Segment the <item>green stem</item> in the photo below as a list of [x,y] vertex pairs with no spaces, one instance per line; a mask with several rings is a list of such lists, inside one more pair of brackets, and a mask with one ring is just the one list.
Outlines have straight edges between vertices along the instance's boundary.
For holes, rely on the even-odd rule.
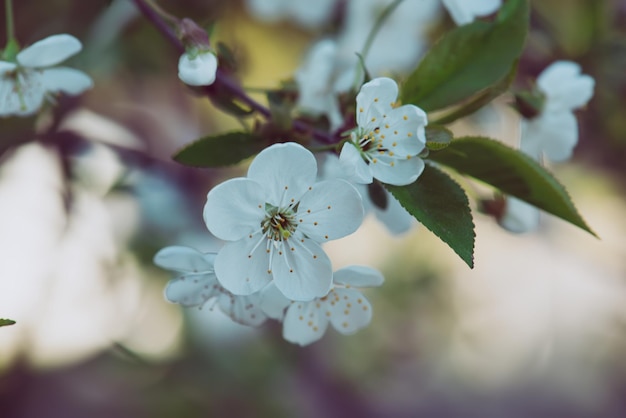
[[396,0],[385,8],[375,23],[373,27],[366,40],[365,45],[361,53],[363,61],[367,58],[367,54],[368,54],[375,39],[382,26],[389,16],[403,0]]
[[13,17],[13,9],[12,0],[5,0],[6,19],[7,35],[7,44],[15,40],[14,24]]

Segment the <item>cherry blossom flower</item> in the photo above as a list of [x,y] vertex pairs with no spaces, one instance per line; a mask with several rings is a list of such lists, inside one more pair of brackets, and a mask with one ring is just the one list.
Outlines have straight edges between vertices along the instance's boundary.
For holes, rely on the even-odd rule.
[[343,237],[355,231],[361,224],[363,217],[363,207],[359,194],[353,186],[344,180],[329,180],[316,183],[317,165],[313,154],[300,145],[292,143],[272,145],[261,152],[251,163],[246,178],[234,178],[218,185],[209,192],[204,210],[204,220],[209,230],[218,238],[228,241],[218,254],[215,261],[215,270],[219,281],[228,290],[235,294],[248,295],[256,292],[272,281],[285,296],[294,300],[309,300],[327,294],[332,282],[332,270],[330,260],[321,247],[320,243]]
[[574,62],[564,61],[557,61],[545,69],[539,76],[537,80],[538,89],[545,97],[544,105],[540,114],[533,119],[522,119],[522,135],[520,145],[521,150],[537,160],[543,155],[553,161],[560,162],[569,159],[578,140],[578,131],[577,122],[573,111],[586,105],[593,95],[594,79],[590,76],[581,74],[580,66]]
[[211,85],[215,81],[218,64],[217,56],[209,50],[199,50],[193,49],[182,54],[179,60],[178,69],[178,76],[186,85],[195,86]]
[[61,92],[72,95],[77,95],[92,87],[93,83],[90,77],[81,71],[65,67],[53,67],[79,52],[82,48],[80,41],[71,35],[65,34],[59,34],[50,36],[33,44],[19,52],[16,57],[16,62],[0,61],[0,116],[27,116],[33,114],[39,110],[43,104],[47,94]]
[[176,271],[182,274],[168,283],[165,289],[165,296],[167,300],[185,307],[197,307],[202,308],[208,301],[213,300],[215,305],[223,312],[236,322],[246,325],[257,326],[263,323],[268,318],[259,307],[260,295],[238,296],[229,292],[219,284],[214,269],[215,253],[202,253],[192,248],[180,246],[172,246],[161,249],[154,257],[155,264],[165,269]]
[[502,215],[498,220],[499,224],[505,229],[511,232],[518,233],[528,232],[536,229],[539,224],[540,213],[539,209],[532,205],[514,197],[510,196],[506,198],[504,211]]
[[268,316],[283,322],[283,336],[287,341],[304,346],[319,340],[324,334],[330,323],[339,332],[345,335],[352,334],[365,327],[371,322],[372,310],[370,303],[357,288],[380,286],[384,280],[383,276],[377,271],[371,268],[362,266],[350,266],[336,271],[333,278],[334,284],[328,294],[308,302],[292,301],[287,298],[272,284],[268,285],[261,293],[261,307]]
[[384,183],[395,185],[406,185],[415,181],[424,170],[424,162],[416,156],[425,148],[425,127],[428,121],[425,112],[417,106],[409,105],[394,107],[399,92],[396,82],[388,78],[377,78],[363,85],[356,98],[357,108],[357,128],[351,133],[350,138],[343,146],[340,155],[340,159],[349,178],[356,183],[369,184],[375,178]]
[[477,17],[491,14],[498,10],[501,5],[501,0],[443,0],[443,3],[450,15],[457,25],[463,25],[471,22]]

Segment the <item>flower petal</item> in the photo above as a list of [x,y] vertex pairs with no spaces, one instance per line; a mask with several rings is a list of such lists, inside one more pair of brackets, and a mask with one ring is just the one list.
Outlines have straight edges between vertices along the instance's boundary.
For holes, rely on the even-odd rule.
[[187,53],[182,54],[179,60],[178,67],[178,76],[185,84],[193,86],[207,86],[213,84],[216,78],[218,63],[217,57],[212,53],[208,51],[204,52],[201,52],[192,57]]
[[249,296],[240,296],[234,295],[228,292],[222,292],[218,299],[218,305],[221,311],[230,317],[234,321],[241,324],[251,326],[258,326],[265,322],[267,317],[260,308],[260,298],[259,294],[253,294]]
[[276,286],[288,299],[300,301],[309,301],[317,297],[325,296],[331,287],[332,279],[332,268],[331,261],[321,247],[315,242],[306,238],[297,239],[295,236],[285,241],[282,253],[274,251],[272,262],[273,278]]
[[324,334],[328,326],[329,321],[315,305],[314,302],[295,302],[288,308],[283,325],[283,336],[287,341],[298,344],[302,346],[307,345],[320,339]]
[[181,246],[171,246],[161,249],[154,257],[154,263],[158,266],[170,270],[186,273],[213,272],[216,253],[202,253],[192,248]]
[[266,193],[264,201],[278,207],[284,207],[294,198],[297,202],[302,195],[315,181],[317,173],[317,165],[314,155],[304,147],[295,143],[285,143],[281,144],[275,144],[265,149],[255,157],[248,170],[248,178],[262,184]]
[[375,269],[365,266],[356,265],[350,266],[335,271],[333,278],[335,283],[357,287],[376,287],[382,285],[384,278],[380,272]]
[[265,206],[266,198],[263,186],[255,181],[244,178],[234,178],[218,185],[211,189],[207,196],[207,200],[203,212],[203,217],[209,231],[217,237],[224,240],[235,241],[254,233],[260,230],[262,221],[265,215]]
[[377,219],[383,223],[392,234],[401,234],[407,232],[416,223],[415,218],[406,211],[397,200],[390,193],[386,192],[387,196],[387,208],[383,210],[379,208],[375,205],[371,205]]
[[78,95],[85,91],[93,87],[93,81],[88,75],[81,71],[64,67],[56,67],[54,68],[47,69],[42,72],[43,82],[46,90],[54,92],[59,91],[72,95]]
[[396,82],[390,78],[380,77],[372,80],[362,86],[356,98],[357,108],[357,124],[362,127],[367,126],[372,122],[372,118],[377,118],[391,109],[397,98],[398,92],[398,87]]
[[266,238],[259,233],[250,237],[246,237],[238,241],[229,242],[224,245],[219,252],[215,260],[215,270],[218,280],[225,289],[236,295],[249,295],[259,291],[271,281],[272,275],[269,266],[270,259],[269,255],[266,251]]
[[421,158],[415,157],[408,159],[395,159],[385,155],[380,157],[376,163],[372,162],[370,168],[374,177],[384,183],[401,186],[411,184],[420,176],[424,169],[425,164]]
[[291,304],[291,300],[285,297],[282,292],[278,289],[274,283],[269,283],[260,293],[260,306],[263,312],[272,319],[282,321],[285,315],[285,309]]
[[531,231],[537,229],[540,217],[540,212],[538,208],[514,197],[507,197],[505,211],[499,222],[501,226],[511,232],[518,233],[522,233]]
[[334,328],[339,332],[343,334],[351,334],[366,326],[370,323],[372,316],[372,310],[369,302],[359,291],[352,289],[347,289],[335,288],[329,295],[329,300],[334,297],[335,304],[332,303],[330,321]]
[[13,115],[25,116],[33,114],[39,110],[44,102],[45,90],[40,72],[28,69],[22,69],[10,78],[3,78],[0,84],[0,115],[6,116]]
[[427,117],[425,112],[417,106],[411,105],[404,105],[389,112],[383,123],[379,126],[383,147],[389,150],[391,155],[396,155],[399,157],[416,156],[424,149],[426,141],[425,134],[425,127],[427,124]]
[[367,163],[363,159],[360,153],[352,143],[346,142],[342,148],[339,158],[343,173],[348,180],[360,184],[370,184],[373,180],[372,173]]
[[564,161],[570,158],[577,143],[578,139],[578,128],[576,119],[573,113],[566,111],[554,113],[550,112],[544,113],[537,118],[528,121],[524,121],[522,127],[522,136],[520,144],[521,150],[537,160],[542,152],[550,159],[557,162]]
[[471,22],[478,16],[488,15],[495,12],[501,6],[501,0],[443,0],[444,5],[457,25],[463,25]]
[[546,111],[559,111],[572,110],[584,106],[592,98],[595,81],[591,76],[581,74],[581,67],[576,63],[568,61],[556,61],[544,70],[537,79],[537,83],[539,87],[547,96],[546,105]]
[[319,182],[303,195],[298,208],[298,230],[313,240],[320,242],[341,238],[356,231],[361,224],[364,216],[364,211],[361,197],[356,188],[345,180],[338,179]]
[[59,34],[50,36],[31,45],[20,52],[17,56],[17,60],[22,66],[26,67],[37,68],[46,67],[58,64],[79,52],[82,48],[80,41],[76,38],[68,34]]
[[215,275],[212,273],[191,274],[185,275],[169,281],[165,289],[165,296],[168,301],[179,304],[186,307],[201,307],[206,301],[220,293],[220,288]]

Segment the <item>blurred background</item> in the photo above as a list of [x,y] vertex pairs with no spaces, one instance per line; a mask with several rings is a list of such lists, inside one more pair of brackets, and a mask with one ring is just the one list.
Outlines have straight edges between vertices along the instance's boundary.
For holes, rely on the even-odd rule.
[[[220,247],[201,221],[206,192],[221,180],[244,173],[244,166],[225,170],[190,169],[173,163],[169,157],[182,146],[202,136],[240,127],[237,120],[220,112],[177,79],[178,53],[128,1],[26,0],[14,2],[16,35],[23,46],[55,33],[70,33],[83,41],[83,51],[67,63],[92,75],[96,86],[80,98],[61,98],[55,108],[41,117],[0,119],[0,316],[18,321],[14,326],[0,328],[0,416],[4,418],[59,417],[398,417],[617,417],[626,416],[626,169],[626,0],[532,0],[532,27],[515,86],[524,88],[556,58],[577,61],[596,81],[595,95],[586,110],[579,112],[580,141],[572,161],[550,167],[567,187],[582,214],[601,239],[545,214],[539,231],[515,236],[501,229],[491,218],[474,210],[477,236],[475,269],[471,270],[445,245],[420,225],[403,235],[394,237],[372,217],[356,234],[327,245],[335,268],[360,263],[381,269],[387,280],[381,288],[366,291],[375,312],[370,326],[347,338],[330,329],[322,340],[302,349],[282,340],[280,326],[271,322],[255,330],[234,323],[215,309],[183,309],[164,300],[163,287],[174,275],[154,267],[151,258],[162,247],[178,244],[213,252]],[[256,10],[249,1],[169,0],[158,4],[177,17],[190,17],[203,26],[216,20],[215,37],[229,45],[238,63],[237,73],[245,86],[270,88],[291,77],[312,42],[341,23],[341,1],[324,22],[313,24]],[[507,96],[452,129],[459,134],[478,132],[514,144],[518,139],[518,123]],[[454,25],[436,4],[414,44],[427,45],[437,33]],[[472,200],[491,196],[489,191],[464,179]],[[4,28],[0,32],[0,46],[6,43]]]

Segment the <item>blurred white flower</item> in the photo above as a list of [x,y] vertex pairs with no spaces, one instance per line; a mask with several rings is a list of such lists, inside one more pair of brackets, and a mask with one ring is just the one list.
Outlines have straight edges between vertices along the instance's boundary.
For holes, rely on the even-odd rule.
[[229,241],[219,252],[215,261],[215,271],[220,282],[226,289],[236,294],[247,295],[257,292],[273,280],[277,287],[286,297],[296,300],[309,300],[327,294],[332,282],[332,272],[331,261],[319,244],[349,235],[359,227],[363,218],[363,206],[359,195],[353,186],[343,180],[332,180],[316,183],[317,165],[312,153],[300,145],[293,143],[272,145],[258,154],[249,167],[247,178],[234,178],[218,185],[209,192],[204,210],[204,219],[209,231],[218,238]]
[[371,303],[355,288],[380,286],[384,280],[383,276],[376,270],[362,266],[349,266],[335,272],[333,278],[334,285],[326,296],[307,302],[290,301],[272,284],[268,285],[261,293],[261,308],[272,318],[283,321],[283,336],[287,341],[304,346],[319,340],[324,334],[330,323],[339,332],[345,335],[352,334],[368,325],[371,321],[372,315]]
[[0,61],[0,116],[27,116],[35,113],[41,108],[47,93],[61,92],[73,95],[77,95],[92,87],[93,83],[90,77],[81,71],[65,67],[53,67],[79,52],[82,48],[80,41],[71,35],[64,34],[50,36],[31,45],[17,54],[16,62]]
[[578,141],[578,131],[577,122],[573,111],[586,105],[592,96],[595,82],[593,78],[587,75],[581,74],[580,66],[574,62],[564,61],[557,61],[552,64],[541,73],[536,81],[539,89],[545,96],[545,102],[541,113],[535,118],[522,120],[522,135],[520,147],[525,153],[536,159],[545,154],[550,160],[560,162],[568,159],[572,156],[573,150]]
[[338,0],[317,0],[314,2],[307,0],[247,0],[246,3],[249,10],[255,17],[263,21],[270,22],[275,22],[283,19],[294,22],[303,27],[309,29],[313,29],[318,28],[328,21],[332,14]]
[[395,185],[406,185],[414,182],[424,170],[424,162],[416,156],[425,148],[425,128],[428,118],[423,110],[413,105],[394,107],[398,93],[398,85],[390,78],[377,78],[363,85],[356,98],[357,108],[357,128],[351,133],[350,140],[343,145],[340,156],[340,160],[350,180],[357,183],[368,184],[375,178],[384,183]]
[[501,0],[442,0],[451,17],[457,25],[463,25],[472,22],[476,17],[488,15],[494,13],[501,5]]
[[215,81],[218,63],[216,55],[208,50],[201,51],[195,50],[185,52],[180,56],[178,67],[178,75],[181,80],[188,85],[194,86],[211,85]]
[[171,246],[162,249],[154,257],[155,264],[163,268],[178,272],[182,274],[169,282],[166,287],[165,294],[168,301],[179,304],[185,307],[202,307],[210,300],[214,300],[220,310],[236,322],[246,325],[257,326],[263,323],[268,317],[259,309],[259,295],[255,294],[247,296],[236,296],[224,289],[218,282],[214,269],[215,253],[202,253],[192,248],[180,246]]
[[534,230],[538,227],[540,215],[539,210],[534,206],[519,199],[510,196],[506,198],[504,212],[500,219],[498,220],[500,225],[508,231],[516,233],[522,233]]

